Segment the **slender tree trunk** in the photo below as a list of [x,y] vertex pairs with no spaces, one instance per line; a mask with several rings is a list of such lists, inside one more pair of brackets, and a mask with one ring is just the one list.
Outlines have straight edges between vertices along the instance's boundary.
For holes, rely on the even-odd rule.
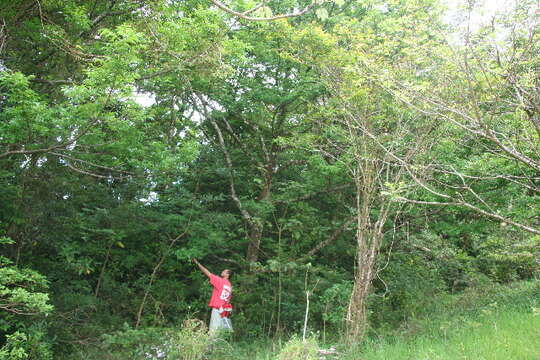
[[[250,229],[248,246],[246,256],[246,260],[251,263],[258,261],[259,251],[262,237],[263,229],[264,229],[259,217],[253,216],[249,224]],[[257,198],[257,202],[262,202],[270,200],[272,182],[273,180],[272,173],[267,170],[265,177],[265,183],[262,190]]]
[[161,255],[157,263],[154,267],[148,283],[146,288],[136,316],[136,321],[135,328],[138,328],[141,322],[142,316],[146,302],[147,298],[152,296],[150,294],[151,289],[156,277],[159,270],[164,261],[177,241],[181,239],[187,232],[191,223],[191,216],[185,229],[185,231],[170,241],[168,245]]
[[258,259],[259,249],[261,241],[263,228],[260,224],[256,223],[252,223],[250,226],[249,241],[246,256],[246,260],[251,263],[256,262]]
[[111,241],[107,249],[106,257],[101,269],[97,284],[95,290],[94,296],[97,298],[98,297],[100,288],[102,283],[106,268],[107,265],[110,257],[111,250],[113,245],[113,241]]
[[372,281],[375,275],[375,270],[376,260],[382,234],[370,234],[369,232],[356,235],[365,243],[365,236],[371,236],[371,245],[358,251],[357,256],[357,268],[355,272],[355,281],[349,304],[347,316],[348,332],[348,343],[356,343],[360,341],[364,335],[368,323],[366,302],[372,286]]

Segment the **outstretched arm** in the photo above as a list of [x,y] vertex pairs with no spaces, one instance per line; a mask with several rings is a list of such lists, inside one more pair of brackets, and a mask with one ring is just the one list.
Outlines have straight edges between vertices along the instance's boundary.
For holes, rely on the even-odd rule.
[[207,269],[196,260],[198,259],[193,259],[193,261],[207,277],[210,277],[211,274],[208,269]]

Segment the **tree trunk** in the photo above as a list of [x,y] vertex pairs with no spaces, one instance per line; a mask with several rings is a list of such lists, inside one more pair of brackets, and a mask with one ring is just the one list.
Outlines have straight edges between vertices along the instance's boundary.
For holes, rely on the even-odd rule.
[[[258,217],[253,216],[249,224],[250,230],[248,247],[246,255],[246,260],[251,263],[258,261],[259,251],[264,227]],[[257,198],[257,202],[269,201],[271,193],[271,189],[273,178],[271,170],[267,169],[265,176],[265,183],[262,190]],[[270,165],[266,167],[271,169]]]
[[378,251],[382,234],[369,234],[369,231],[365,232],[362,230],[357,233],[357,236],[364,245],[367,244],[366,237],[371,237],[370,246],[359,246],[357,253],[357,268],[355,272],[355,281],[348,308],[347,317],[347,339],[349,343],[358,343],[364,335],[368,323],[367,312],[367,298],[371,290],[372,281],[375,275],[375,268]]
[[256,223],[252,223],[250,226],[249,241],[246,256],[246,260],[250,263],[256,262],[258,259],[259,249],[261,241],[263,228],[260,224]]
[[[357,257],[355,275],[355,280],[349,303],[347,314],[347,343],[354,344],[360,342],[364,334],[368,323],[367,312],[367,299],[371,289],[372,281],[376,274],[376,262],[383,236],[382,228],[388,216],[389,204],[381,200],[378,181],[376,174],[381,170],[376,162],[363,159],[361,153],[357,153],[356,168],[353,173],[356,189],[356,211],[357,229],[356,233],[357,249]],[[379,204],[380,211],[377,220],[373,222],[370,216],[371,209],[375,204]]]

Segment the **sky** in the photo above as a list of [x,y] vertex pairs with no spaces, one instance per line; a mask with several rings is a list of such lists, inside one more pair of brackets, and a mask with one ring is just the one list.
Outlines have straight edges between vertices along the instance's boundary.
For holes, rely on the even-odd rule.
[[[476,9],[473,13],[472,20],[473,23],[478,25],[490,20],[497,12],[501,12],[508,11],[514,7],[520,0],[476,0]],[[467,0],[443,0],[447,5],[449,9],[448,18],[451,19],[455,16],[460,8],[463,9],[469,1]]]

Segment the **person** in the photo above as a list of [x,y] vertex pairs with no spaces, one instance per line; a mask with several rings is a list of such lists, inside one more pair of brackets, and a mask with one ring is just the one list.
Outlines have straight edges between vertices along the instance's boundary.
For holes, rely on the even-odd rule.
[[221,277],[213,274],[195,259],[192,260],[209,279],[210,283],[213,287],[213,291],[208,305],[212,308],[209,329],[211,333],[218,330],[226,330],[233,331],[230,315],[232,311],[231,299],[232,297],[232,286],[229,280],[232,274],[231,269],[226,269],[221,272]]

